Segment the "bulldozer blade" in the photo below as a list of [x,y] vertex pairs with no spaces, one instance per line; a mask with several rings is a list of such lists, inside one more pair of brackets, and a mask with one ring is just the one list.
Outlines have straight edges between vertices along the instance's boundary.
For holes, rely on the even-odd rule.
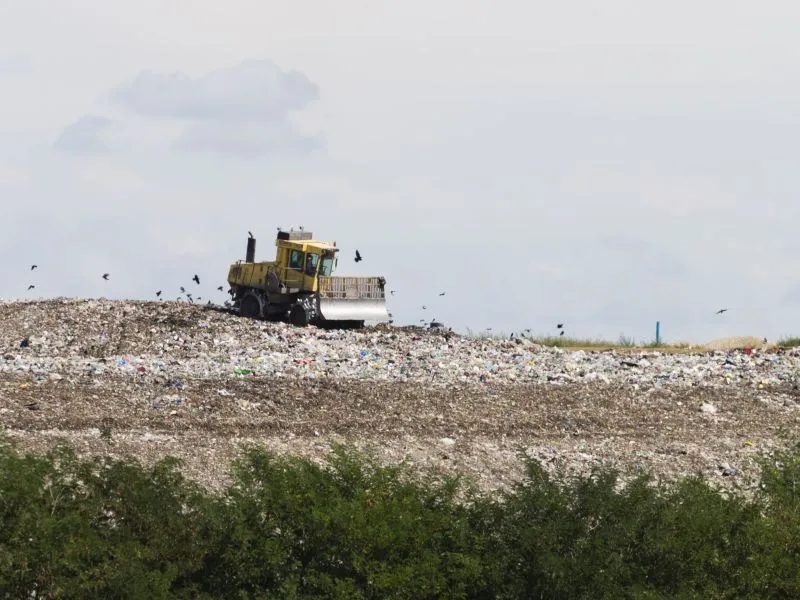
[[389,317],[386,306],[385,301],[381,299],[320,299],[319,308],[324,319],[328,321],[372,321],[385,322],[389,320]]

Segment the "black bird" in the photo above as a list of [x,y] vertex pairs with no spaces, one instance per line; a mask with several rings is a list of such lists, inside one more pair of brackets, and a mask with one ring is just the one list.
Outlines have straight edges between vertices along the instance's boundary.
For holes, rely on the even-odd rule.
[[32,285],[29,285],[27,289],[30,290],[35,288],[35,285],[31,284]]
[[565,332],[563,330],[560,332],[560,336],[563,336]]
[[563,323],[558,323],[557,326],[558,329],[562,329],[564,325]]
[[427,308],[424,304],[422,307],[423,310],[426,310]]
[[181,293],[185,293],[185,289],[182,285],[180,288]]
[[110,275],[109,273],[104,273],[102,276],[102,277],[104,280],[108,280]]
[[447,293],[446,292],[443,292],[439,293],[439,296],[443,296]]
[[38,266],[39,265],[33,264],[30,269],[31,270],[33,270],[37,268]]
[[216,289],[219,291],[223,291],[223,286],[220,286]]
[[358,250],[356,248],[355,255],[355,262],[359,262],[363,260]]
[[252,232],[248,231],[249,238],[251,238],[251,239],[255,237],[253,235]]
[[714,314],[721,314],[727,311],[728,309],[726,308],[724,308],[719,310]]
[[159,297],[161,296],[162,291],[160,290],[156,292],[156,296]]
[[199,278],[197,274],[196,273],[192,279],[199,285],[200,281]]
[[393,295],[395,294],[395,290],[390,290],[390,294]]

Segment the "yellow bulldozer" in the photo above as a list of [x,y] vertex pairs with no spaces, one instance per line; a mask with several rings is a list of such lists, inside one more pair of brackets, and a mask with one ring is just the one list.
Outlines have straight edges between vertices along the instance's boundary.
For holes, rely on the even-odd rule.
[[334,276],[333,272],[338,263],[336,243],[314,240],[312,233],[299,230],[282,231],[279,227],[275,244],[277,250],[275,260],[255,262],[255,239],[251,234],[247,241],[246,258],[230,265],[228,276],[233,307],[244,317],[289,322],[297,326],[313,325],[331,328],[362,328],[366,321],[385,322],[389,320],[385,296],[385,277],[364,277]]

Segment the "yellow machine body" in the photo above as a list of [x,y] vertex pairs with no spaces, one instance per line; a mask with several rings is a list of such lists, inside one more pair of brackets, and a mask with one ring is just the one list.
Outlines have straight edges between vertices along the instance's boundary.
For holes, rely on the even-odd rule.
[[280,232],[275,241],[276,251],[275,260],[255,262],[255,238],[248,239],[247,255],[245,261],[238,261],[230,265],[228,276],[234,307],[246,316],[279,320],[287,319],[298,325],[314,324],[359,327],[366,321],[384,322],[389,320],[384,291],[385,281],[383,277],[369,277],[333,276],[336,267],[338,247],[333,243],[313,239],[312,233],[301,231]]

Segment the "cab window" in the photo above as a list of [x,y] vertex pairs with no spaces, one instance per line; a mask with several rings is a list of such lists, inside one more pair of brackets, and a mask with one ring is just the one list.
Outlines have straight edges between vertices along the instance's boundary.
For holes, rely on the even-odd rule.
[[321,267],[319,273],[319,275],[327,277],[331,275],[333,266],[334,258],[331,256],[325,256],[321,262]]
[[290,254],[289,268],[298,270],[302,271],[303,267],[303,252],[296,250],[292,250]]
[[306,274],[311,276],[315,275],[319,259],[319,255],[310,253],[306,255]]

